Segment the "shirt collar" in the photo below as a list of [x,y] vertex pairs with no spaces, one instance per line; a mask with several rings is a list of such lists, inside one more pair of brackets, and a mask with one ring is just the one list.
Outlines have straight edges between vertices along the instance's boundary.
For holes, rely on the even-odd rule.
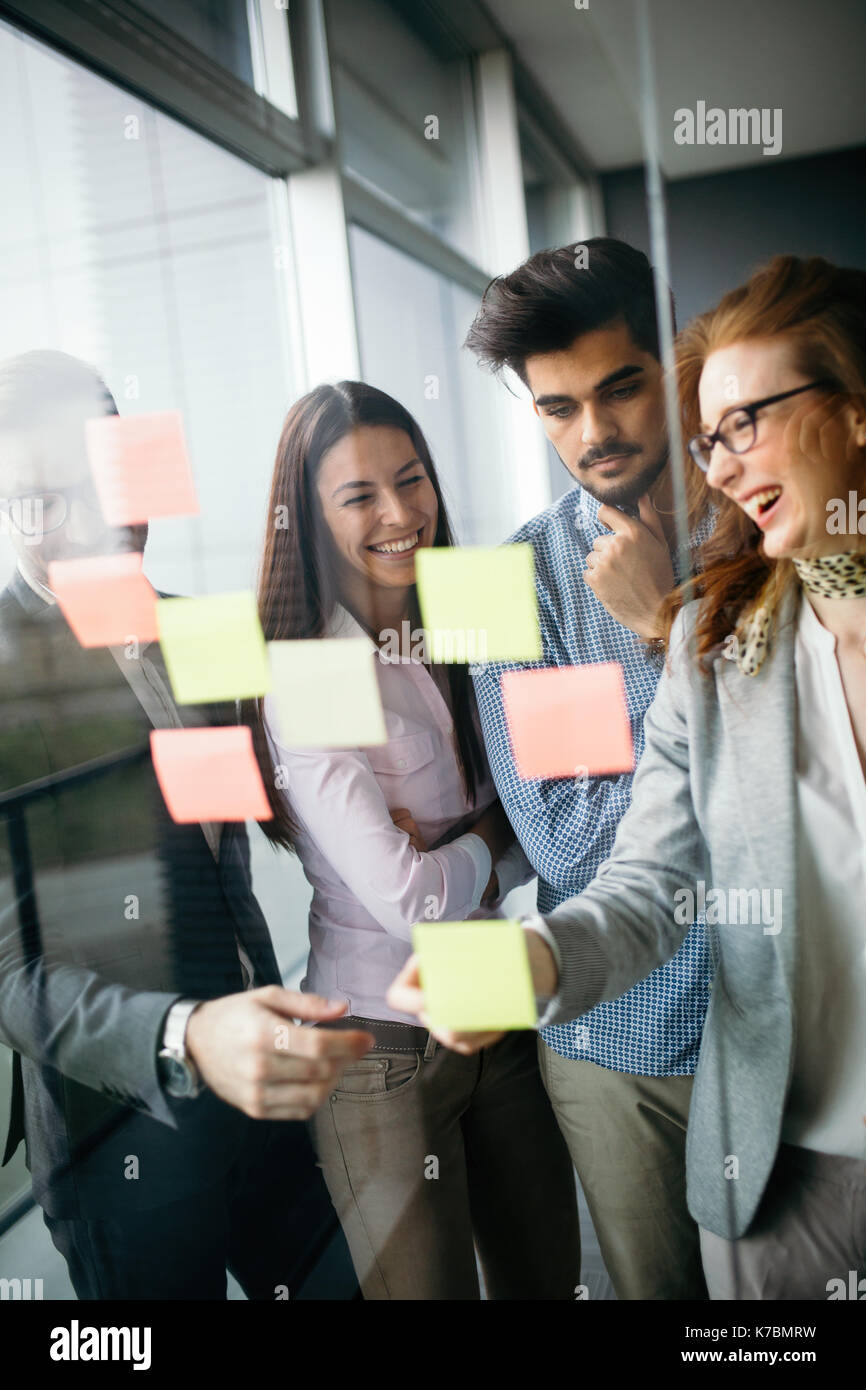
[[23,611],[31,618],[36,620],[51,619],[59,615],[60,610],[53,596],[42,586],[38,589],[22,572],[17,565],[7,585],[7,592],[13,596]]
[[362,639],[366,641],[371,651],[379,655],[379,650],[376,644],[370,636],[347,609],[338,603],[334,609],[326,625],[324,634],[325,638],[344,639]]
[[805,591],[801,591],[798,618],[798,637],[808,651],[814,655],[823,655],[835,653],[837,643],[835,635],[821,623]]

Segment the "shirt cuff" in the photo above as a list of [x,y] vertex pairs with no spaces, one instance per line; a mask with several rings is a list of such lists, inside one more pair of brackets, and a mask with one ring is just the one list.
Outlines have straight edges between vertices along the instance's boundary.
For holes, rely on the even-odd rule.
[[476,907],[480,905],[482,897],[489,881],[493,866],[491,853],[485,842],[476,834],[469,832],[458,837],[450,844],[449,848],[458,845],[468,853],[473,862],[475,869],[475,885],[472,900]]
[[[520,925],[526,930],[534,931],[544,940],[551,952],[556,966],[558,980],[561,974],[562,963],[560,950],[555,938],[549,929],[543,917],[539,915],[530,915],[520,919]],[[555,996],[536,995],[536,1006],[538,1014],[538,1020],[536,1027],[540,1029],[552,1021],[555,1013]]]
[[503,900],[513,889],[527,882],[535,876],[535,871],[525,854],[519,842],[515,841],[509,849],[494,865],[499,886],[499,901]]

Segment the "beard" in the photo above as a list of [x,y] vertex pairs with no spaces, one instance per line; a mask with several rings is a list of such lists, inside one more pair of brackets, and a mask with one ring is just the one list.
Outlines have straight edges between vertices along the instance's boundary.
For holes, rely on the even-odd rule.
[[[613,480],[606,484],[603,480],[596,481],[589,470],[578,469],[576,476],[579,483],[594,499],[602,503],[619,507],[636,507],[640,498],[645,495],[661,474],[668,462],[668,446],[666,442],[659,455],[637,473],[622,480]],[[582,476],[584,472],[588,472],[588,477]]]

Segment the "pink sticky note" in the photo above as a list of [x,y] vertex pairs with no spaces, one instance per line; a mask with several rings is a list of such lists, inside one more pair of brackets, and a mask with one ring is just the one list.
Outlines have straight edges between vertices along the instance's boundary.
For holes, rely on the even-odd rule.
[[176,822],[267,820],[273,818],[254,752],[250,728],[242,726],[223,727],[155,730],[150,736],[153,761],[159,785],[172,818]]
[[86,446],[93,478],[105,521],[110,527],[139,524],[158,517],[197,514],[199,510],[184,434],[180,410],[127,417],[104,416],[86,421],[85,429]]
[[633,748],[621,665],[617,663],[602,663],[582,666],[506,672],[502,677],[503,700],[516,764],[522,778],[576,777],[633,770]]
[[49,584],[69,625],[83,647],[93,647],[128,643],[132,638],[145,643],[157,637],[156,594],[142,572],[142,556],[140,552],[124,552],[118,554],[52,562],[48,568]]

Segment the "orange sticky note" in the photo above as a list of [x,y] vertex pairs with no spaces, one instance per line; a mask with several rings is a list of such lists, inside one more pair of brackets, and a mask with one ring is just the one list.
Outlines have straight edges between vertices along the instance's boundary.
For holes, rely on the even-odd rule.
[[142,571],[142,556],[140,552],[124,552],[110,555],[52,562],[48,568],[49,584],[69,625],[83,647],[94,647],[129,643],[133,638],[143,643],[157,638],[156,595]]
[[515,761],[523,779],[585,776],[634,770],[634,757],[622,669],[619,663],[602,663],[582,666],[506,672],[502,677],[502,693]]
[[197,514],[199,509],[185,440],[181,412],[176,410],[128,417],[104,416],[86,421],[85,429],[86,448],[93,478],[105,521],[111,526],[139,524],[158,517]]
[[154,730],[150,736],[152,756],[159,785],[172,818],[176,822],[267,820],[273,818],[260,772],[254,755],[251,730],[244,726]]

